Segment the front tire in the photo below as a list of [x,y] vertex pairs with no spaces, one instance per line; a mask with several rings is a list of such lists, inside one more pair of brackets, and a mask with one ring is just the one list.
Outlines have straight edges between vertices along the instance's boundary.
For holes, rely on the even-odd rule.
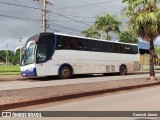
[[62,79],[67,79],[71,78],[72,74],[72,73],[71,69],[67,66],[64,66],[60,68],[59,77]]

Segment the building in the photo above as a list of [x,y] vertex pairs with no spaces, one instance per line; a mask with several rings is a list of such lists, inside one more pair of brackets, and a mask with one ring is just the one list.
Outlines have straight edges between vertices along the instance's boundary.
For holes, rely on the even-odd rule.
[[[139,41],[138,45],[139,47],[140,57],[140,61],[141,65],[149,65],[149,50],[150,46],[149,48],[150,44],[147,42],[145,42]],[[155,56],[156,60],[155,58],[155,63],[158,63],[156,61],[159,59]],[[156,44],[154,44],[155,49],[158,45]]]

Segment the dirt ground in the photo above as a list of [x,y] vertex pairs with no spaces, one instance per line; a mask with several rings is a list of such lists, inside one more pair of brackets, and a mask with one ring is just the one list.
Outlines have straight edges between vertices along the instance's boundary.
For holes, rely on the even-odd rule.
[[0,75],[0,82],[2,82],[5,81],[3,82],[8,81],[15,81],[25,79],[20,75]]

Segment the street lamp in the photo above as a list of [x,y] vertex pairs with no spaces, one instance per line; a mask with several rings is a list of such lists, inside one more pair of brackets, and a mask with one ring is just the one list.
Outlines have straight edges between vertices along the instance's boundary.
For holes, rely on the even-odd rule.
[[22,44],[21,37],[19,41],[20,43],[20,65],[21,63],[21,56],[22,48]]
[[6,44],[6,68],[8,65],[8,44]]

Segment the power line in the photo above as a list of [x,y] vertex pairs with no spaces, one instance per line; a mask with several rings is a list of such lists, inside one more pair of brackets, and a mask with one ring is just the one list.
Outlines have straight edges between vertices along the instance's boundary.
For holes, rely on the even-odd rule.
[[70,16],[74,18],[91,18],[92,19],[97,17],[95,16],[84,16],[72,15],[67,14],[66,16]]
[[[26,17],[19,17],[7,15],[4,15],[0,14],[0,18],[1,17],[5,18],[3,17],[7,18],[20,20],[32,22],[34,22],[38,23],[38,21],[41,22],[41,20],[37,19],[30,18]],[[65,29],[72,31],[82,32],[79,30],[68,27],[55,23],[52,22],[54,25],[50,25],[52,26],[56,25],[55,26]],[[52,30],[54,29],[52,29],[48,28],[48,29]],[[54,30],[54,31],[58,31],[56,30]]]
[[17,4],[5,2],[0,2],[2,4],[10,5],[20,7],[33,9],[38,10],[43,10],[40,8],[38,8],[27,6]]
[[53,28],[48,28],[48,29],[56,32],[60,32],[60,30],[52,29]]
[[[65,33],[66,34],[66,33],[71,33],[71,34],[74,34],[74,35],[77,34],[77,32],[74,31],[71,32],[70,31],[65,32],[65,30],[63,31],[63,30],[56,30],[56,29],[49,28],[49,30],[51,30],[51,31],[55,31],[55,32],[61,32],[61,33]],[[79,33],[79,32],[78,33]]]
[[62,14],[57,13],[55,12],[49,11],[49,12],[57,15],[63,17],[74,21],[88,26],[92,26],[90,24],[82,22],[83,21],[79,21],[72,18],[66,16]]
[[81,32],[81,30],[79,30],[68,27],[62,25],[52,22],[54,25],[50,25],[50,26],[54,26],[55,25],[62,28],[73,31]]
[[41,9],[43,9],[42,5],[38,2],[37,3],[39,4],[37,4],[32,0],[31,0],[33,4],[34,4]]
[[[48,20],[51,21],[64,22],[76,22],[74,21],[69,21],[65,20],[67,21],[63,20],[59,20],[55,19],[56,20]],[[96,22],[90,21],[82,21],[81,22],[90,23],[94,23]]]
[[41,20],[37,19],[29,18],[23,17],[19,17],[7,15],[0,14],[0,18],[1,17],[5,18],[3,17],[8,18],[20,20],[22,20],[34,22],[39,22],[37,21],[41,22]]
[[[64,18],[72,20],[76,22],[90,26],[91,26],[91,25],[77,20],[66,16],[62,14],[56,13],[52,11],[46,11],[54,14],[55,14]],[[38,8],[27,6],[16,4],[9,3],[5,2],[0,2],[2,4],[11,5],[19,7],[27,8],[39,10],[44,10],[40,8]]]
[[85,4],[83,5],[73,6],[62,8],[54,8],[57,9],[68,9],[81,7],[94,6],[94,5],[103,4],[114,2],[117,0],[112,0],[110,1],[101,2],[95,3]]
[[[51,11],[46,11],[51,13],[57,15],[64,18],[71,20],[72,21],[66,21],[69,22],[74,21],[75,22],[83,24],[88,26],[92,26],[91,25],[87,23],[90,23],[85,21],[80,21],[67,16],[62,14]],[[40,8],[38,8],[27,6],[16,4],[9,3],[5,2],[0,2],[2,4],[11,5],[19,7],[27,8],[39,10],[44,10]],[[27,20],[34,21],[36,20],[34,20],[30,18],[29,19],[27,18],[23,18],[11,16],[7,16],[3,15],[3,17],[8,17],[16,19]],[[87,4],[89,5],[93,5],[105,3],[113,2],[116,0],[112,1],[114,0],[106,2],[101,2],[94,4]],[[80,17],[85,18],[87,17],[79,16],[72,16],[74,17]],[[55,20],[50,20],[53,21]],[[72,27],[71,29],[73,30]],[[71,16],[73,15],[69,15]],[[37,20],[35,21],[37,22]],[[38,21],[40,21],[39,19]],[[65,20],[64,22],[66,22]],[[1,16],[2,18],[2,15]]]

